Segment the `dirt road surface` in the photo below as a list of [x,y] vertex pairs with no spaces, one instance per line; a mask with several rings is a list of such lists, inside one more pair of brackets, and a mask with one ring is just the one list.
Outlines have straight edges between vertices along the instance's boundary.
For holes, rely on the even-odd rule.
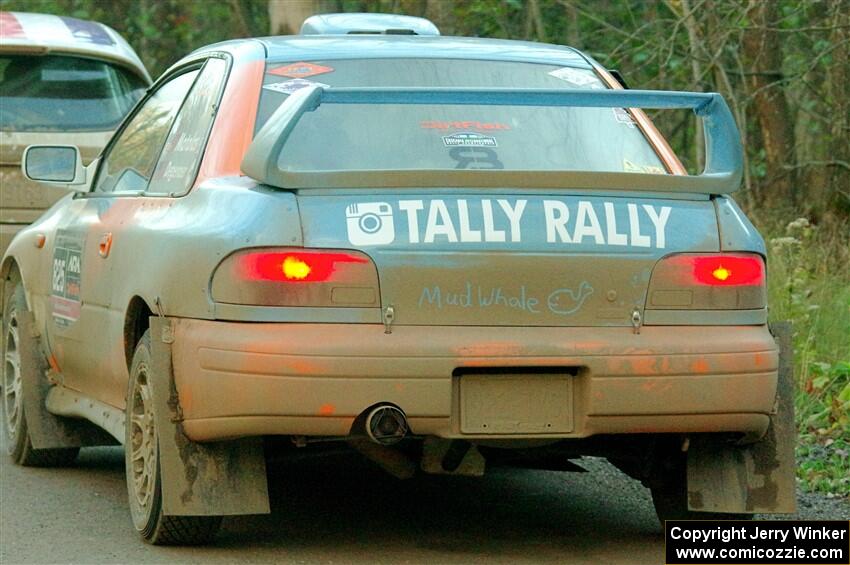
[[[352,453],[339,453],[311,459],[271,461],[269,470],[272,505],[272,515],[228,518],[213,548],[163,548],[144,545],[132,530],[127,505],[122,448],[84,449],[75,468],[35,469],[12,466],[3,447],[0,466],[0,563],[7,565],[22,563],[346,563],[543,563],[663,563],[663,542],[647,490],[600,460],[581,460],[593,472],[581,473],[496,469],[483,479],[424,476],[403,483],[389,477]],[[848,501],[802,496],[799,515],[805,518],[847,518],[850,514]]]

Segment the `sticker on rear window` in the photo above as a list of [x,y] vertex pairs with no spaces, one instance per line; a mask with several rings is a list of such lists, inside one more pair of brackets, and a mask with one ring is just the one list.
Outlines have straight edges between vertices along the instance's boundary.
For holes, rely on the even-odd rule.
[[638,165],[627,159],[623,159],[623,171],[626,172],[638,173],[657,174],[667,174],[663,167],[655,165]]
[[480,131],[507,130],[511,129],[509,125],[495,122],[483,122],[475,120],[449,121],[435,120],[427,120],[420,122],[421,129],[436,129],[440,130],[457,129]]
[[95,22],[80,20],[75,18],[60,16],[60,18],[76,40],[83,42],[101,45],[114,45],[115,42],[103,26]]
[[504,169],[504,165],[499,159],[497,154],[493,149],[477,147],[468,147],[460,146],[458,147],[452,147],[449,151],[449,156],[456,161],[455,169]]
[[306,62],[298,62],[287,65],[276,67],[268,71],[269,74],[293,78],[303,78],[333,72],[333,68]]
[[627,159],[623,159],[623,171],[628,172],[638,173],[642,173],[643,169],[639,166]]
[[296,91],[306,87],[317,86],[324,88],[329,88],[329,85],[302,79],[294,79],[288,81],[264,85],[263,88],[269,90],[286,94],[291,94]]
[[487,136],[473,132],[462,132],[442,137],[444,145],[448,147],[498,147],[495,137]]
[[624,124],[631,128],[635,128],[635,120],[629,112],[623,108],[612,108],[614,116],[617,122]]
[[584,87],[591,89],[601,89],[605,88],[601,81],[592,71],[579,69],[568,67],[554,70],[549,72],[549,75],[577,86]]
[[48,82],[54,81],[59,82],[107,81],[111,80],[111,74],[107,72],[107,67],[99,67],[101,68],[88,70],[82,69],[65,69],[41,68],[41,81]]

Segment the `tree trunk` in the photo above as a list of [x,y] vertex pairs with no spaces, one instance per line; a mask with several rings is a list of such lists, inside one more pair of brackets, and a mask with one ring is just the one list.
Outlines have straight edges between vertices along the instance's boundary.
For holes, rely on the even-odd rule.
[[545,42],[546,40],[546,33],[541,10],[538,0],[528,0],[527,6],[529,27],[532,31],[527,34],[527,38]]
[[575,5],[571,0],[563,3],[565,9],[566,21],[566,34],[567,44],[572,47],[581,48],[580,43],[579,15]]
[[306,18],[320,12],[320,8],[318,0],[269,0],[268,7],[270,30],[270,35],[293,35],[299,33],[301,25]]
[[239,0],[229,0],[229,4],[235,20],[235,25],[241,37],[250,37],[253,35],[246,20]]
[[837,46],[832,56],[832,63],[828,72],[829,95],[832,105],[831,112],[833,116],[831,131],[833,152],[830,157],[831,181],[822,203],[825,209],[841,209],[846,214],[850,214],[850,99],[847,94],[850,90],[850,71],[847,64],[850,59],[850,13],[845,0],[831,0],[830,4],[832,16],[831,23],[834,27],[830,39],[831,44]]
[[802,194],[798,194],[796,183],[794,132],[794,122],[781,80],[783,79],[782,69],[783,51],[779,33],[773,30],[777,26],[779,2],[755,0],[750,3],[748,11],[749,28],[743,34],[742,49],[748,72],[754,111],[759,125],[765,152],[767,174],[764,182],[766,199],[774,201],[785,201],[793,205],[802,200]]
[[447,4],[444,0],[426,0],[425,7],[424,17],[433,22],[440,30],[442,34],[450,35],[454,32],[454,28],[449,17],[452,6]]
[[[700,61],[702,52],[709,51],[701,46],[702,38],[694,12],[688,0],[681,0],[680,4],[682,12],[683,22],[687,32],[693,85],[694,90],[702,90],[703,72]],[[694,162],[698,173],[702,172],[704,165],[705,147],[702,121],[697,118],[695,127]],[[675,10],[673,2],[668,2],[668,6]]]

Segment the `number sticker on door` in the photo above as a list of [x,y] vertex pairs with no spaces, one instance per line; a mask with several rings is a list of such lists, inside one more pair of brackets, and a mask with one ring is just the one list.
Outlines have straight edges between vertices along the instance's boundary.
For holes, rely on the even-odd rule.
[[58,231],[53,255],[50,299],[52,316],[57,326],[62,327],[67,327],[79,319],[81,309],[80,288],[81,284],[82,246],[80,239],[66,232]]

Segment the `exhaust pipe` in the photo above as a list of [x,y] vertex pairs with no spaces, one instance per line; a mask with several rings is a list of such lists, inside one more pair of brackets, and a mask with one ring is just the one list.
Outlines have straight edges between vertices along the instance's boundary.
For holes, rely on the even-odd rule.
[[389,404],[381,404],[370,410],[366,417],[365,424],[365,428],[368,438],[378,444],[386,446],[395,444],[402,440],[406,435],[409,429],[405,413],[397,407]]

